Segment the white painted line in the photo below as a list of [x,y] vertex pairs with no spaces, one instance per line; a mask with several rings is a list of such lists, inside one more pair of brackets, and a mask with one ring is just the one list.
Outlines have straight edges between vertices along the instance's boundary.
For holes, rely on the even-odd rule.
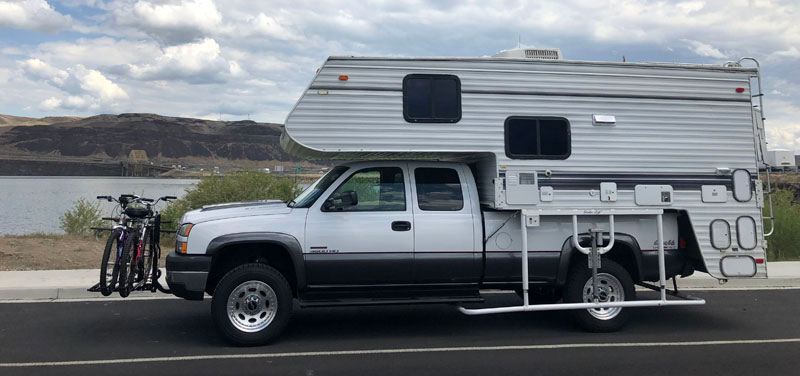
[[573,344],[491,346],[458,347],[420,348],[378,349],[302,352],[271,353],[202,355],[166,357],[136,358],[97,360],[13,363],[0,363],[0,368],[20,367],[77,366],[139,363],[160,362],[170,362],[200,360],[219,360],[242,359],[275,358],[306,357],[334,356],[371,355],[418,353],[441,352],[470,352],[493,351],[540,350],[588,348],[631,347],[672,347],[695,346],[739,345],[756,344],[793,343],[800,343],[800,338],[790,338],[786,339],[734,340],[679,342],[651,342],[629,343],[595,343]]

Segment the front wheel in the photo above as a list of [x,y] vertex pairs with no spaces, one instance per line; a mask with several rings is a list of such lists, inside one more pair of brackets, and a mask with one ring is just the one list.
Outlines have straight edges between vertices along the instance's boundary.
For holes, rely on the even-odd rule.
[[262,345],[272,341],[281,333],[288,323],[292,310],[292,291],[287,281],[279,271],[265,264],[253,263],[238,266],[226,274],[220,281],[214,291],[211,308],[212,317],[221,334],[231,343],[242,346]]
[[125,242],[121,240],[121,233],[113,230],[107,241],[104,251],[100,268],[100,291],[103,296],[107,296],[111,295],[117,283],[117,280],[119,276],[120,266],[119,260]]
[[[597,270],[598,302],[618,302],[635,300],[635,288],[631,276],[624,267],[610,260],[603,259],[601,263],[602,267]],[[578,310],[573,311],[574,318],[581,327],[588,331],[595,332],[610,332],[619,330],[629,321],[629,310],[619,307],[594,309]],[[564,290],[564,300],[568,303],[589,303],[594,301],[592,271],[585,260],[571,267]]]

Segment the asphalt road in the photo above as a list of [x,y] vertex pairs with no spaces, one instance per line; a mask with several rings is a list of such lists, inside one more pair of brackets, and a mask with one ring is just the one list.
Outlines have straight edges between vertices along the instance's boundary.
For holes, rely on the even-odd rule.
[[[216,333],[209,315],[209,302],[188,302],[174,299],[123,301],[0,303],[0,375],[116,375],[141,374],[198,375],[234,374],[239,375],[440,375],[444,374],[477,375],[535,374],[554,375],[611,374],[618,376],[694,374],[713,375],[797,375],[800,369],[800,290],[774,290],[693,292],[709,302],[705,307],[636,308],[629,326],[619,333],[589,334],[574,327],[567,312],[551,312],[477,316],[465,316],[447,305],[312,309],[296,311],[289,328],[275,345],[253,348],[229,347]],[[11,367],[22,363],[112,360],[112,363],[51,365]],[[491,304],[518,304],[516,295],[490,295]]]

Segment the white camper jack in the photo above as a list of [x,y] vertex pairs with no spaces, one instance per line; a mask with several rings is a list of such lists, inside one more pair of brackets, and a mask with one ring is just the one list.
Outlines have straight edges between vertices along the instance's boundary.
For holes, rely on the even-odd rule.
[[[677,295],[682,300],[667,300],[667,296],[663,238],[663,209],[647,209],[633,208],[602,210],[593,209],[579,210],[520,210],[519,214],[520,218],[522,246],[522,288],[523,305],[506,307],[471,309],[459,307],[460,312],[469,315],[477,315],[518,312],[589,309],[604,309],[618,307],[684,306],[705,304],[705,300],[693,297],[685,297]],[[589,257],[589,265],[592,270],[592,301],[583,303],[530,304],[529,299],[528,247],[527,220],[528,216],[564,215],[571,214],[573,226],[572,244],[578,250]],[[660,300],[615,301],[608,295],[602,297],[598,284],[597,271],[600,266],[600,255],[605,254],[613,248],[615,239],[614,224],[615,215],[654,215],[657,220],[657,235],[658,248],[659,282]],[[606,231],[600,229],[588,229],[591,236],[591,248],[585,248],[579,244],[578,215],[608,215],[609,227]],[[609,232],[609,240],[608,244],[600,248],[602,233]]]

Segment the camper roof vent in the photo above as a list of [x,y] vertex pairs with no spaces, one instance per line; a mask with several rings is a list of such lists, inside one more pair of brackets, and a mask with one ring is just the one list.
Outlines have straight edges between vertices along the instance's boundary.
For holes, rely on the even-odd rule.
[[537,48],[517,48],[519,49],[504,50],[497,53],[494,57],[523,58],[545,60],[563,60],[563,56],[560,49],[554,48],[547,49]]

